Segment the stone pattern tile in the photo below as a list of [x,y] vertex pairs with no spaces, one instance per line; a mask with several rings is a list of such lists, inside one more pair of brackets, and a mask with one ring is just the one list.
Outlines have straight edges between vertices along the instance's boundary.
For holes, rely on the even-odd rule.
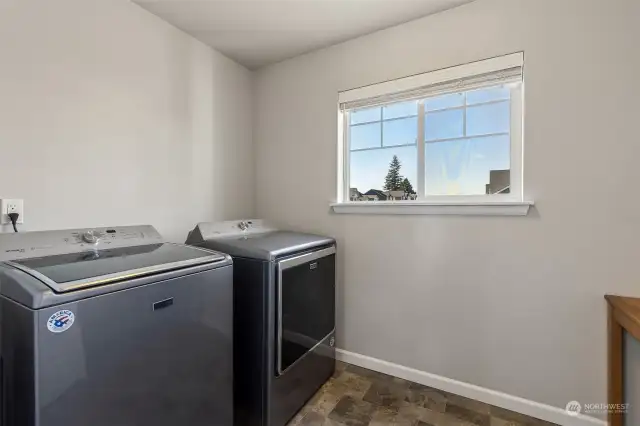
[[290,422],[288,426],[380,426],[384,425],[399,426],[554,426],[554,424],[490,405],[356,366],[338,362],[335,374],[310,400],[307,404]]

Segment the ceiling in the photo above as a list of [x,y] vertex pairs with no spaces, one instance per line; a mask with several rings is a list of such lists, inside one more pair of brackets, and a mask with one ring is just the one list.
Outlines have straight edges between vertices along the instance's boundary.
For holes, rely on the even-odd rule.
[[147,10],[188,33],[250,69],[254,69],[314,50],[454,7],[474,0],[132,0]]

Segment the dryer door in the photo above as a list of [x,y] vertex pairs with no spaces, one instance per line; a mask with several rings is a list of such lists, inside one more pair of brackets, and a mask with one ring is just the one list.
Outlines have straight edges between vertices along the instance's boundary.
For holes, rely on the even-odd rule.
[[277,337],[278,353],[276,363],[277,373],[281,375],[290,367],[314,348],[335,330],[335,246],[281,260],[277,263],[278,279],[278,306]]

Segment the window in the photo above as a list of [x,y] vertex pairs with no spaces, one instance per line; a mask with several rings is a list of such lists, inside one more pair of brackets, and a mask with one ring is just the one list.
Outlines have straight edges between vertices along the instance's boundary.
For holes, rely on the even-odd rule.
[[352,90],[340,93],[340,166],[338,208],[342,204],[368,203],[378,205],[414,206],[421,204],[524,204],[522,188],[522,80],[523,54],[519,53]]

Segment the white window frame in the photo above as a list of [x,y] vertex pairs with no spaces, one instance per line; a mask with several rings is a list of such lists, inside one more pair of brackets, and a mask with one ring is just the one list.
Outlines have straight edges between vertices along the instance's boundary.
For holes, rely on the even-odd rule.
[[[342,108],[346,105],[361,103],[363,107],[387,104],[415,98],[418,102],[418,117],[425,117],[424,98],[450,93],[473,90],[473,77],[495,73],[499,76],[501,71],[518,68],[521,74],[524,63],[524,54],[517,53],[377,84],[356,89],[340,92],[338,110],[338,177],[337,202],[332,204],[335,213],[378,214],[463,214],[486,215],[526,215],[533,202],[525,201],[523,187],[523,100],[524,82],[522,81],[511,89],[510,168],[510,193],[489,195],[457,195],[425,196],[425,162],[424,119],[418,119],[417,162],[418,160],[416,191],[419,199],[410,201],[350,201],[350,144],[349,137],[350,129],[349,108]],[[465,84],[458,88],[457,83],[465,79]],[[487,87],[488,83],[480,84],[478,87]],[[426,95],[430,88],[435,88],[433,92]]]

